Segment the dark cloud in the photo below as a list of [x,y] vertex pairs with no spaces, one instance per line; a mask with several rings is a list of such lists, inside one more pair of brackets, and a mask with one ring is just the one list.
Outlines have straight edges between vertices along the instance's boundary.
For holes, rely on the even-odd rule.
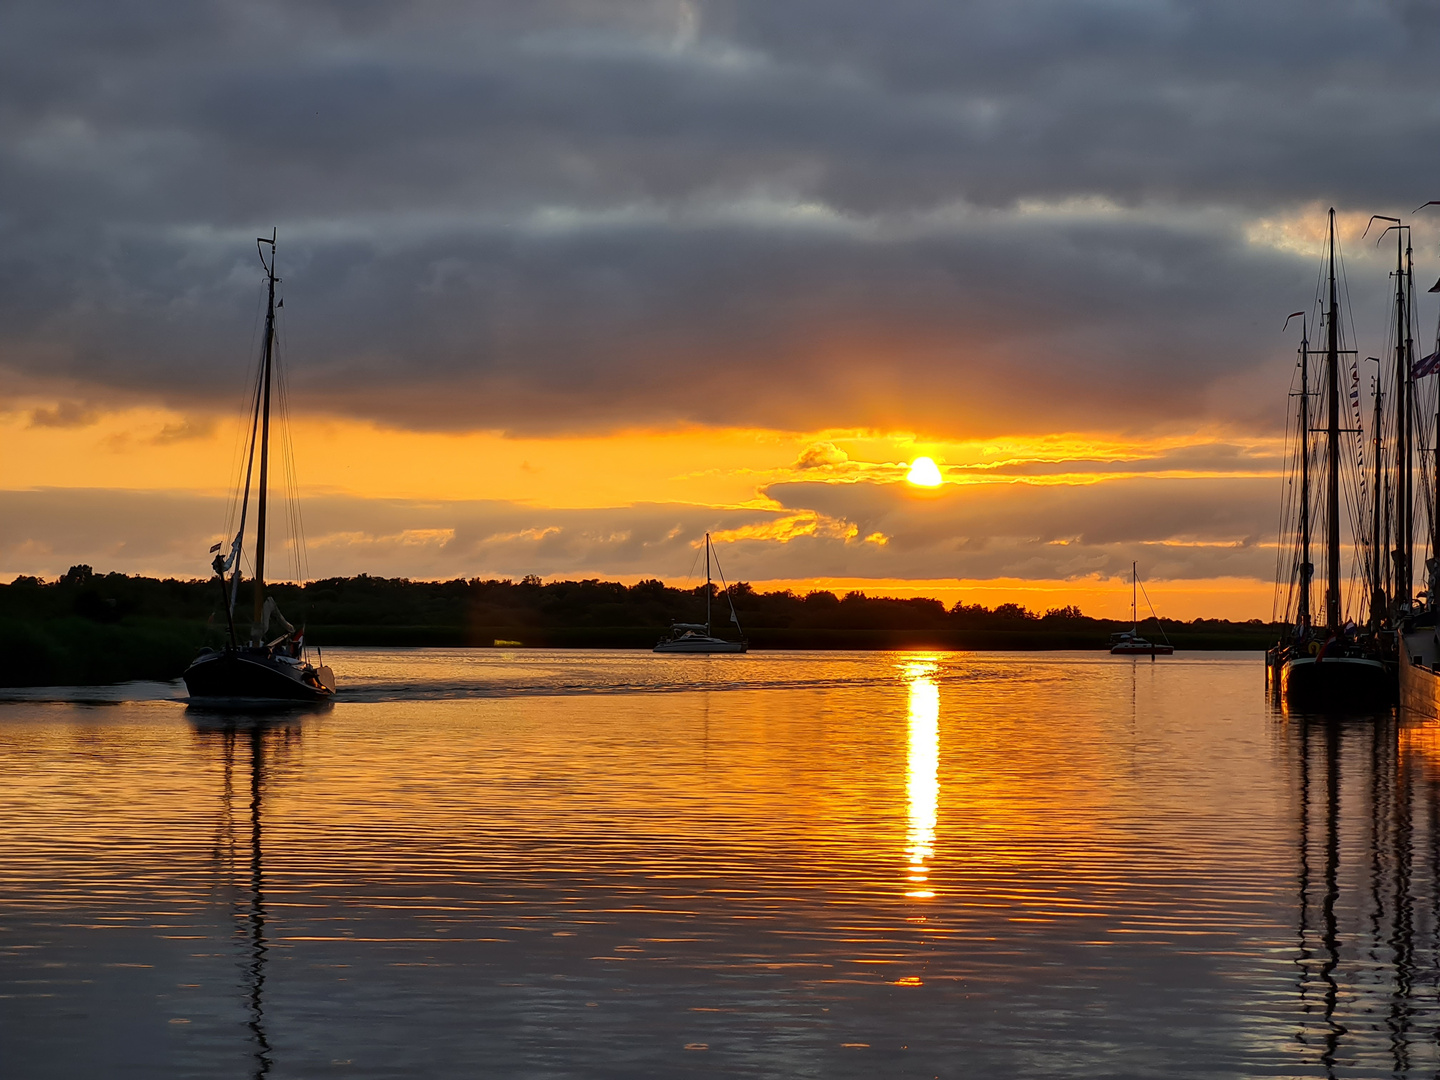
[[[12,3],[0,12],[0,367],[22,378],[188,404],[231,401],[253,332],[257,283],[252,237],[279,224],[297,404],[422,427],[570,428],[689,421],[787,426],[896,425],[969,432],[1228,421],[1271,424],[1282,413],[1288,348],[1274,323],[1310,296],[1317,254],[1248,244],[1246,223],[1321,200],[1364,212],[1406,210],[1436,192],[1417,187],[1440,169],[1440,116],[1433,112],[1435,21],[1418,5],[1006,2],[965,3],[554,2],[523,4]],[[1383,316],[1384,274],[1362,259],[1353,275],[1362,326]]]
[[[770,487],[773,509],[722,509],[667,504],[591,509],[555,509],[498,501],[415,501],[328,496],[305,500],[309,577],[367,573],[425,578],[552,576],[658,576],[675,582],[695,573],[704,532],[714,532],[730,580],[848,578],[1058,579],[1123,575],[1137,558],[1152,578],[1269,577],[1274,567],[1273,527],[1277,479],[1179,480],[1141,478],[1105,481],[1087,486],[1008,484],[953,486],[925,494],[902,484],[789,483]],[[22,572],[54,575],[81,561],[100,568],[191,577],[206,573],[208,547],[221,538],[226,501],[197,495],[49,489],[0,492],[0,575]],[[277,537],[269,560],[272,576],[298,576],[284,537]]]
[[97,411],[78,402],[65,400],[52,407],[32,410],[29,417],[29,426],[36,427],[67,428],[87,426],[94,423],[98,417]]

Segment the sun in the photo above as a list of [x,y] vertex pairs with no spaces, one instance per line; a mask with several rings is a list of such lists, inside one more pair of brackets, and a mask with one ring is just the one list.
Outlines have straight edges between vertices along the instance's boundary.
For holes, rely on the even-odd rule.
[[943,481],[940,471],[934,461],[928,457],[918,457],[913,462],[907,477],[907,481],[912,484],[923,487],[935,487],[941,485]]

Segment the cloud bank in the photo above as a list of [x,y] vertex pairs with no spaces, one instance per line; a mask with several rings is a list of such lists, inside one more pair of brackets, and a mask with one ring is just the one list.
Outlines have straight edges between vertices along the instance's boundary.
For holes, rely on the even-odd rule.
[[[154,400],[189,408],[229,405],[253,335],[258,276],[252,238],[278,224],[296,407],[418,428],[548,431],[691,423],[811,430],[836,425],[976,434],[1219,423],[1274,427],[1288,372],[1278,320],[1311,296],[1318,244],[1303,228],[1325,204],[1388,213],[1423,202],[1440,160],[1434,53],[1440,22],[1421,4],[986,2],[958,5],[663,0],[465,4],[21,2],[0,13],[0,388],[66,390],[82,411],[97,401]],[[1356,274],[1357,296],[1383,317],[1384,280]]]

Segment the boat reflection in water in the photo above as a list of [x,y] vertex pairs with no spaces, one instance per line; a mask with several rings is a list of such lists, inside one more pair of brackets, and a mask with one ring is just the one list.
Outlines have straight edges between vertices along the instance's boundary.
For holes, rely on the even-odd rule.
[[192,708],[187,712],[198,737],[212,748],[224,765],[214,855],[216,886],[229,892],[237,940],[243,941],[243,994],[251,1043],[252,1077],[268,1076],[274,1064],[271,1045],[266,1031],[264,994],[268,948],[265,933],[267,915],[263,850],[263,799],[267,777],[267,760],[291,751],[300,738],[299,715],[295,710],[243,714]]
[[1297,874],[1296,881],[1296,984],[1302,1016],[1296,1039],[1327,1075],[1351,1075],[1354,1069],[1378,1069],[1398,1075],[1434,1075],[1440,1063],[1440,720],[1410,721],[1389,714],[1355,721],[1290,719],[1287,734],[1295,757]]

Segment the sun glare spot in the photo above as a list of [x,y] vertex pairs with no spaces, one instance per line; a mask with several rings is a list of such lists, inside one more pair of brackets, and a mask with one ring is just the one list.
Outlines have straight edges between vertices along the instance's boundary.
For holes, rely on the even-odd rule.
[[941,474],[935,462],[930,457],[919,457],[914,460],[907,476],[907,481],[917,486],[928,487],[937,487],[943,482]]

